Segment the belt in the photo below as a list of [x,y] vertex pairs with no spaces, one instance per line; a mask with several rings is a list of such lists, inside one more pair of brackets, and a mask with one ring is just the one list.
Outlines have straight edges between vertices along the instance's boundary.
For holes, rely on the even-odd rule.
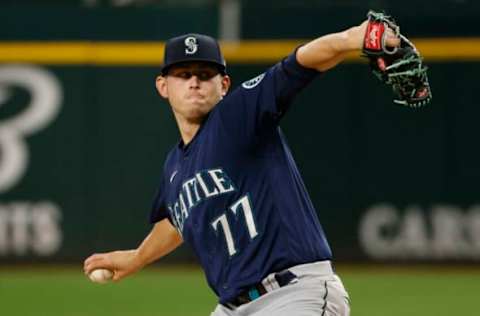
[[242,292],[235,298],[224,305],[230,308],[235,308],[252,301],[267,293],[284,286],[288,284],[297,279],[297,276],[289,270],[285,270],[280,272],[272,274],[266,277],[262,282],[257,284]]

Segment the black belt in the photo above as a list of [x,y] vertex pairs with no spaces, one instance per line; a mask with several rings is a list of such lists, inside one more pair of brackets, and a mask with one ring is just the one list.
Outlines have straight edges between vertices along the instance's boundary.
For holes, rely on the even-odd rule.
[[[225,306],[230,307],[236,307],[250,302],[269,292],[262,283],[259,283],[240,293],[237,297],[225,304]],[[293,280],[297,278],[295,274],[288,270],[283,271],[274,274],[274,277],[280,287],[287,285]]]

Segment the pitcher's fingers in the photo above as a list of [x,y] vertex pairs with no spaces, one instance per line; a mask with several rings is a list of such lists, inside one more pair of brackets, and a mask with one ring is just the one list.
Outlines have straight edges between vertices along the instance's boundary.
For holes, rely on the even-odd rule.
[[96,253],[94,254],[93,254],[88,257],[84,260],[84,263],[87,264],[93,261],[98,260],[98,258],[100,258],[103,254]]
[[400,39],[395,32],[391,28],[387,28],[386,33],[386,42],[388,46],[396,47],[400,45],[401,41]]
[[396,47],[400,46],[401,42],[400,38],[398,37],[394,34],[387,34],[385,40],[386,41],[386,45],[390,47]]
[[84,271],[86,271],[91,264],[96,261],[98,261],[98,256],[99,255],[95,254],[88,257],[88,258],[84,260],[84,261],[83,268],[84,266]]
[[94,270],[103,268],[104,269],[109,269],[109,267],[105,264],[100,261],[96,262],[94,262],[89,264],[84,267],[84,273],[87,275],[91,273]]
[[387,46],[393,47],[397,47],[400,46],[401,41],[399,40],[401,39],[399,39],[395,37],[396,38],[387,38],[386,40]]
[[84,265],[84,270],[86,274],[88,274],[93,270],[99,268],[107,268],[108,262],[108,260],[106,260],[106,256],[102,254],[94,254],[85,260]]

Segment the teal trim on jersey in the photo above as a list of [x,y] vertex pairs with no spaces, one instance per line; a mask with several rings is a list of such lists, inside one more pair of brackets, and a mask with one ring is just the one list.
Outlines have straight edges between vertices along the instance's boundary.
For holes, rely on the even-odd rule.
[[260,295],[259,291],[255,288],[254,288],[250,290],[249,290],[248,294],[250,298],[252,301],[260,297]]

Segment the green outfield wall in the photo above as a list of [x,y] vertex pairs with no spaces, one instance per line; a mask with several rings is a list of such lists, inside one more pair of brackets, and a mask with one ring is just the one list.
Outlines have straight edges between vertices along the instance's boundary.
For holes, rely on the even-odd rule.
[[[216,35],[215,7],[185,13],[178,27],[164,27],[170,13],[102,9],[42,8],[29,7],[23,10],[13,5],[0,11],[0,185],[0,263],[78,261],[93,252],[136,246],[149,231],[148,214],[166,153],[179,137],[168,105],[156,95],[154,84],[163,51],[163,38],[192,29]],[[397,262],[426,261],[480,261],[480,170],[478,80],[480,68],[480,40],[473,30],[461,37],[460,27],[454,37],[416,33],[418,46],[425,54],[434,98],[432,104],[422,110],[412,110],[393,105],[391,92],[372,76],[366,64],[357,56],[349,56],[348,61],[314,81],[295,101],[282,126],[338,260],[367,260]],[[278,40],[278,34],[269,33],[273,41],[243,41],[238,44],[223,43],[234,87],[257,75],[305,40],[300,39]],[[182,248],[168,260],[194,260],[188,248]],[[17,18],[23,14],[29,18],[20,23]],[[309,38],[307,33],[297,38]],[[153,26],[150,33],[142,33]]]
[[[0,2],[0,39],[5,40],[151,40],[164,39],[187,32],[207,33],[215,36],[219,35],[220,11],[218,1],[204,1],[199,5],[195,5],[194,1],[178,1],[170,0],[166,5],[160,1],[130,0],[130,5],[116,7],[108,4],[115,0],[84,0],[83,2],[96,2],[97,6],[87,6],[80,1],[46,0],[41,2],[33,0],[25,1],[10,0]],[[265,39],[308,38],[342,29],[358,23],[364,19],[368,10],[386,11],[394,16],[406,34],[416,37],[465,37],[480,36],[480,28],[477,21],[480,14],[480,2],[472,0],[413,1],[378,0],[372,1],[299,1],[295,0],[283,1],[273,1],[241,0],[239,20],[240,37],[244,39]]]
[[[338,258],[348,259],[403,260],[480,260],[480,205],[479,201],[480,153],[478,146],[480,109],[477,105],[475,75],[480,69],[480,64],[473,63],[435,63],[430,66],[434,100],[430,106],[422,110],[411,110],[392,105],[390,92],[373,79],[365,64],[349,63],[321,76],[298,97],[282,124],[317,210]],[[147,216],[166,152],[177,140],[178,134],[167,104],[156,95],[153,84],[158,67],[118,66],[114,67],[22,65],[0,65],[0,153],[0,259],[5,260],[77,260],[91,252],[135,246],[149,230]],[[236,85],[263,71],[267,65],[232,65],[229,70]]]

